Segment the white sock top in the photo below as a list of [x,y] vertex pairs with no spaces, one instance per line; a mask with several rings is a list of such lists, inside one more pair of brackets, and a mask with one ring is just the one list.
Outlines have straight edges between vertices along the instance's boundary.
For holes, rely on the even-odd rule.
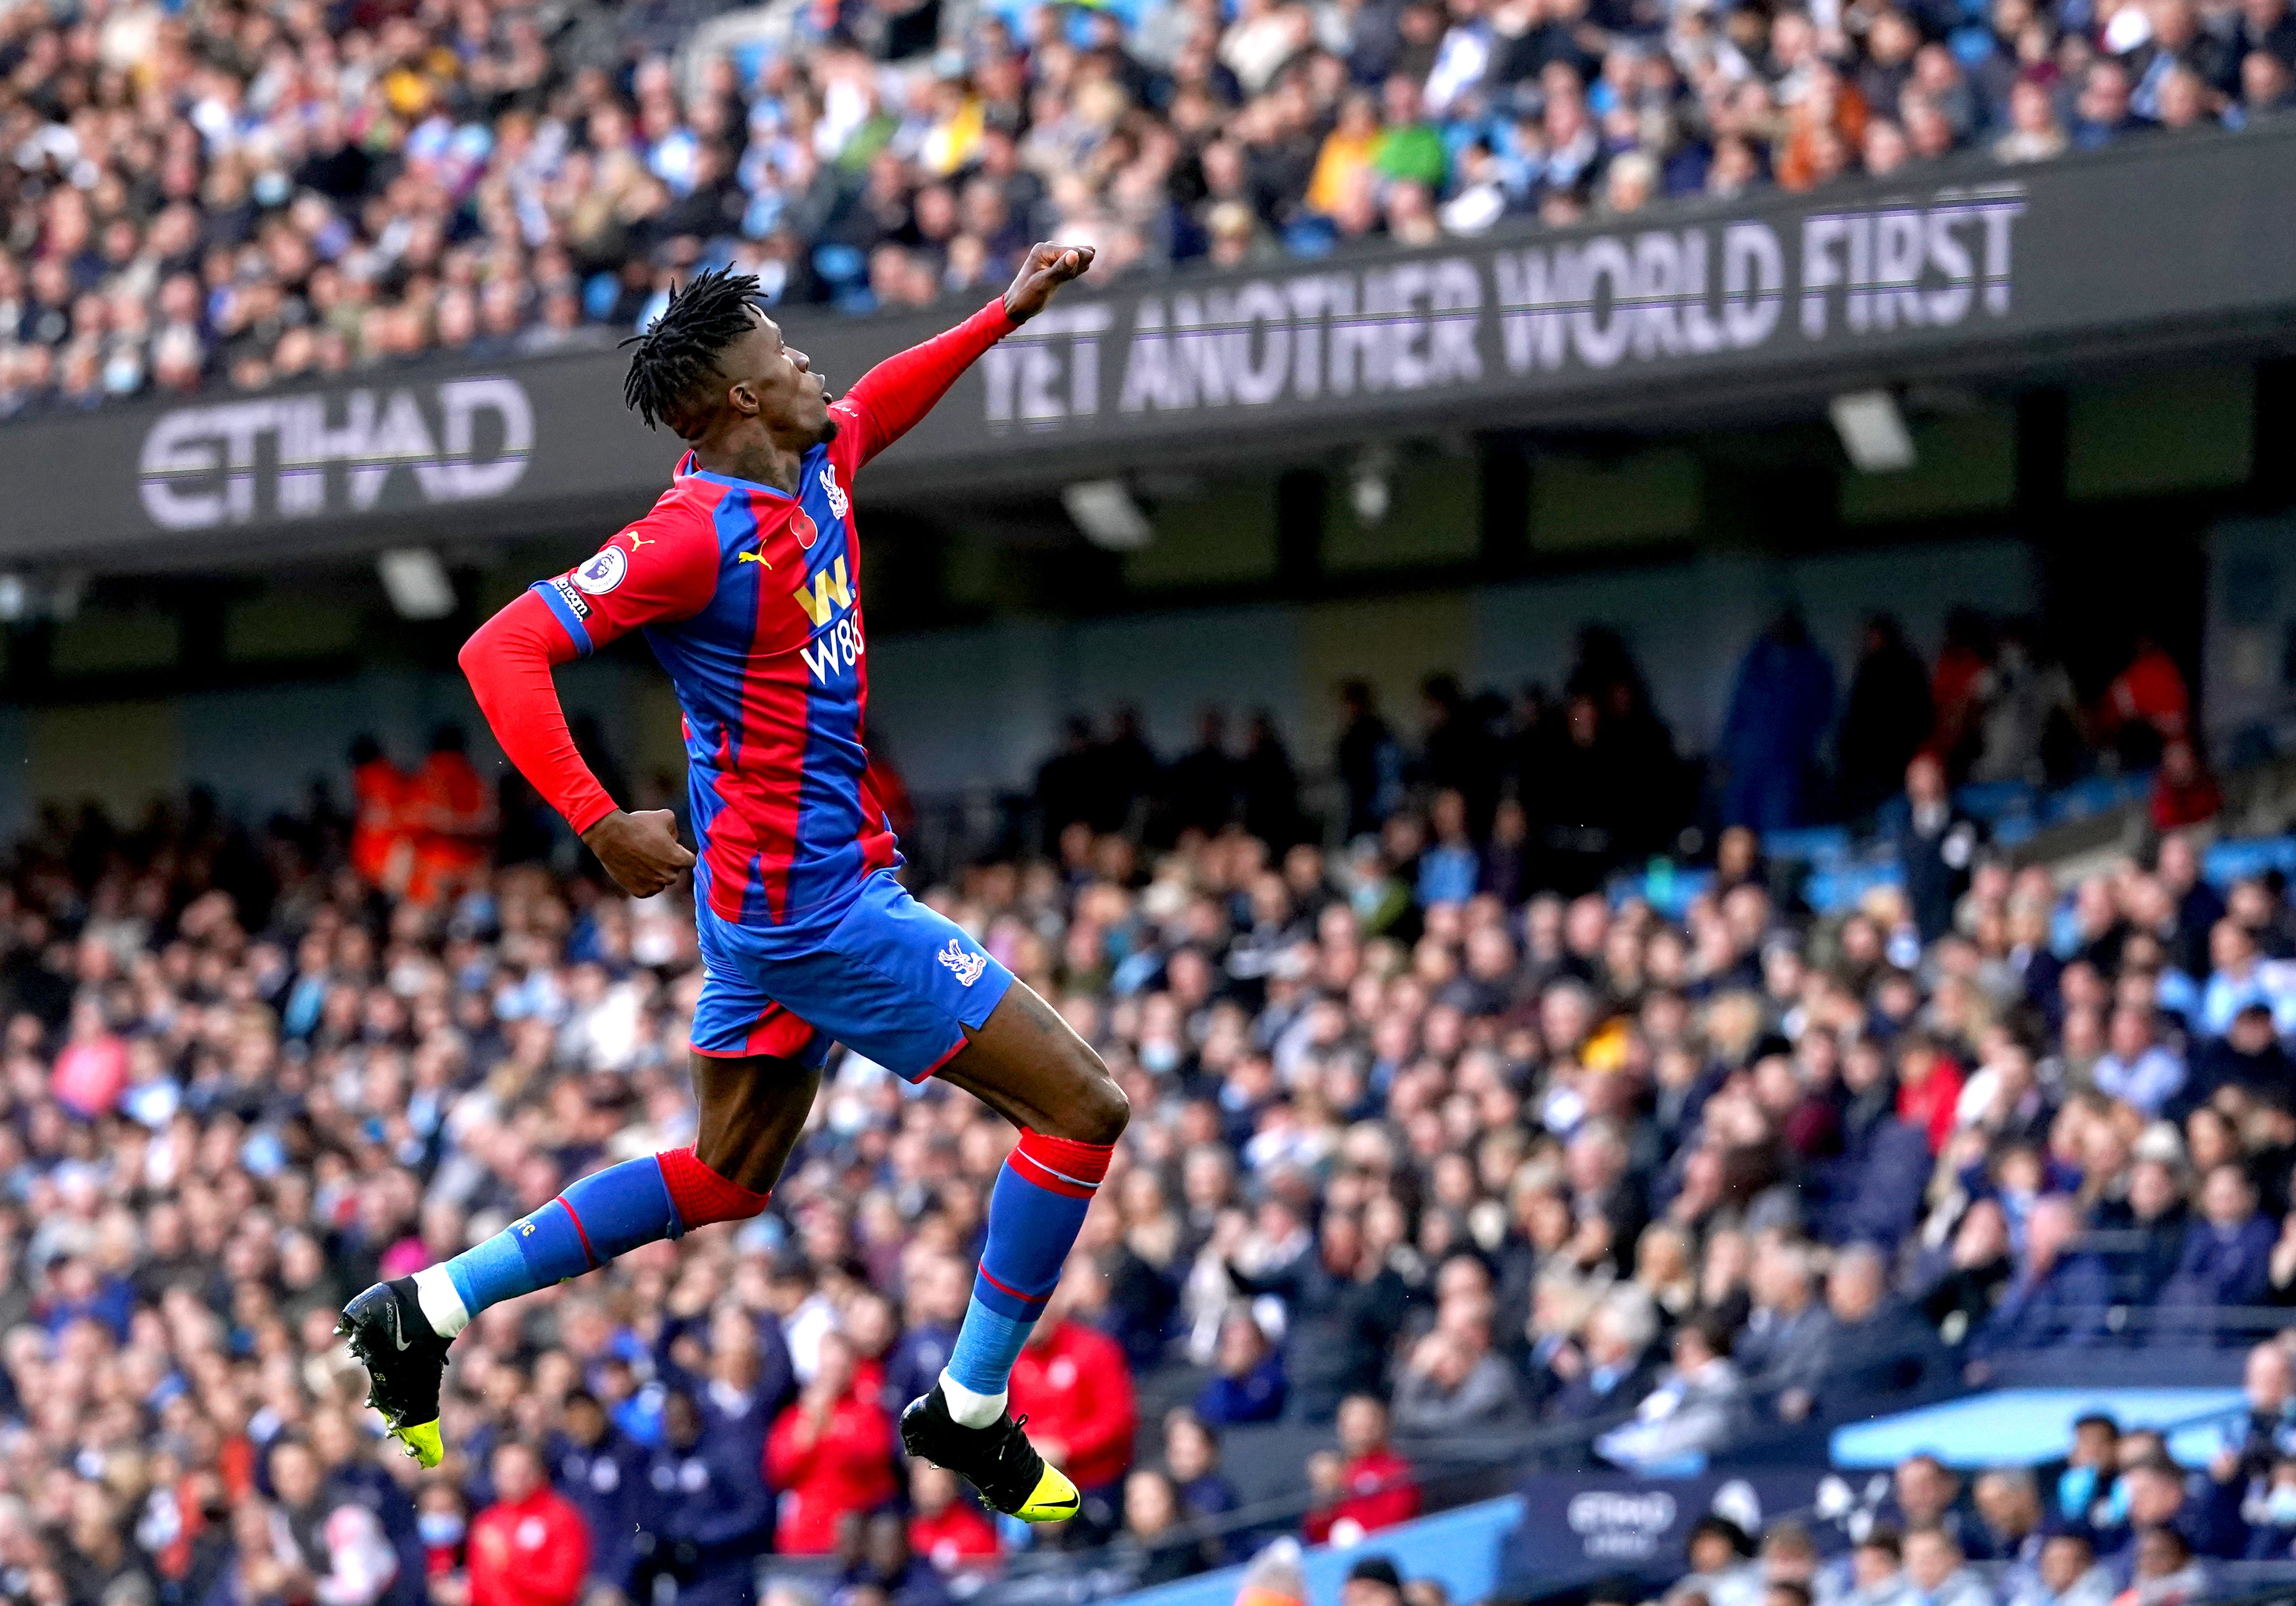
[[1009,1390],[1000,1390],[993,1395],[979,1393],[955,1381],[945,1369],[940,1375],[939,1384],[952,1419],[962,1426],[977,1429],[991,1426],[1004,1415],[1009,1396]]
[[452,1340],[468,1325],[472,1316],[442,1263],[426,1267],[413,1274],[419,1307],[439,1336]]

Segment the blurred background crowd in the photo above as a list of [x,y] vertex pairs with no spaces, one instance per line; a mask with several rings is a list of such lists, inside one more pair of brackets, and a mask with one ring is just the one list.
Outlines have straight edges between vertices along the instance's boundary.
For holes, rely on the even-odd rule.
[[[1784,749],[1746,734],[1709,880],[1672,901],[1601,879],[1606,832],[1645,847],[1676,828],[1655,776],[1677,763],[1622,646],[1598,630],[1554,714],[1435,682],[1409,730],[1350,685],[1335,818],[1308,819],[1278,733],[1263,722],[1238,752],[1214,716],[1195,750],[1165,760],[1120,717],[1046,763],[1033,840],[983,861],[932,865],[920,886],[1094,1043],[1130,1094],[1135,1117],[1060,1291],[1014,1375],[1013,1407],[1086,1493],[1085,1515],[1052,1533],[1000,1528],[944,1474],[897,1461],[892,1414],[939,1372],[964,1307],[988,1189],[1013,1135],[970,1099],[842,1054],[768,1214],[627,1255],[605,1272],[487,1312],[455,1347],[439,1472],[383,1455],[332,1319],[349,1293],[459,1251],[602,1163],[692,1140],[685,1036],[701,978],[685,891],[627,901],[442,733],[417,769],[363,742],[344,807],[321,785],[306,813],[245,826],[197,794],[133,823],[51,813],[0,881],[0,1585],[37,1606],[570,1606],[578,1600],[742,1606],[769,1554],[779,1600],[928,1606],[994,1579],[1009,1595],[1044,1555],[1123,1583],[1183,1578],[1280,1534],[1353,1540],[1529,1468],[1674,1471],[1821,1445],[1831,1426],[1983,1381],[2035,1354],[2222,1355],[2226,1368],[2296,1299],[2296,908],[2276,873],[2206,878],[2202,834],[2154,801],[2145,848],[2061,873],[2010,861],[1956,804],[2019,709],[1990,641],[1991,691],[1956,701],[1956,648],[1885,699],[1860,668],[1841,718],[1781,692],[1804,644],[1784,619],[1748,655],[1741,733],[1776,713],[1824,736],[1841,786],[1858,756],[1899,873],[1822,916],[1766,856],[1761,776]],[[1915,1462],[1850,1559],[1820,1567],[1804,1536],[1703,1529],[1691,1585],[1713,1606],[1856,1601],[2085,1606],[2235,1555],[2290,1557],[2296,1525],[2292,1351],[2268,1340],[2246,1362],[2252,1419],[2190,1480],[2141,1437],[2090,1423],[2057,1483],[1972,1485]],[[2182,680],[2144,644],[2098,706],[2065,705],[2070,741],[2159,757],[2185,742]]]
[[24,0],[0,13],[0,414],[222,382],[246,389],[441,349],[486,362],[628,332],[698,264],[730,260],[760,274],[772,299],[865,311],[1000,289],[1032,239],[1095,243],[1097,280],[1190,260],[1232,266],[1382,238],[1415,245],[1524,217],[1554,224],[1635,213],[1669,198],[1815,187],[1928,162],[1997,168],[2156,133],[2252,126],[2296,106],[2296,22],[2286,0],[1112,0],[1063,5],[964,0],[789,0],[736,12],[715,0]]

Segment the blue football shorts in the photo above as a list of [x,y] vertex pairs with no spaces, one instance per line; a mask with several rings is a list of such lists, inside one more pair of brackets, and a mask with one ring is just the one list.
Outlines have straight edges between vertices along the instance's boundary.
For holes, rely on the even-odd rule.
[[979,1029],[1014,981],[1011,972],[954,923],[914,898],[888,869],[865,877],[851,903],[827,925],[808,917],[802,929],[735,925],[699,903],[696,922],[705,977],[691,1033],[693,1049],[715,1058],[770,1054],[820,1067],[835,1041],[914,1083],[929,1077],[965,1045],[965,1028]]

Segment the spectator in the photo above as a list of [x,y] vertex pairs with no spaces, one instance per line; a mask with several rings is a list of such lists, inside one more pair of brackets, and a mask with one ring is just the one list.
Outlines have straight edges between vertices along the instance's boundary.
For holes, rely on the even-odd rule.
[[1114,1548],[1119,1562],[1127,1567],[1135,1586],[1146,1589],[1193,1576],[1206,1566],[1201,1536],[1188,1533],[1183,1511],[1171,1482],[1161,1471],[1140,1468],[1128,1474],[1123,1485],[1123,1525]]
[[651,1458],[647,1477],[658,1505],[652,1546],[640,1574],[639,1599],[659,1577],[674,1583],[679,1601],[708,1606],[741,1606],[750,1596],[753,1558],[773,1534],[774,1504],[761,1467],[743,1453],[747,1446],[727,1434],[705,1434],[704,1416],[690,1395],[674,1390],[661,1405],[658,1446]]
[[549,1487],[541,1454],[529,1445],[512,1440],[496,1448],[490,1465],[496,1503],[480,1512],[471,1526],[468,1545],[468,1606],[575,1606],[589,1568],[593,1536],[579,1511]]
[[1219,1440],[1213,1430],[1187,1411],[1176,1410],[1168,1415],[1165,1425],[1165,1469],[1173,1482],[1188,1520],[1211,1527],[1238,1509],[1242,1503],[1233,1485],[1221,1474]]
[[1840,803],[1852,818],[1867,813],[1898,789],[1907,766],[1931,728],[1933,718],[1927,675],[1905,640],[1901,626],[1894,615],[1878,613],[1868,619],[1837,739]]
[[1851,1553],[1851,1588],[1844,1598],[1846,1606],[1903,1606],[1911,1599],[1902,1569],[1902,1545],[1898,1534],[1892,1528],[1876,1528],[1854,1545]]
[[2165,834],[2200,825],[2215,818],[2224,804],[2222,793],[2192,740],[2179,737],[2165,742],[2147,811],[2153,829]]
[[1972,823],[1957,815],[1949,798],[1944,765],[1935,755],[1926,752],[1916,755],[1906,770],[1906,821],[1898,832],[1898,856],[1915,924],[1923,943],[1933,941],[1949,928],[1954,906],[1966,886],[1975,856],[1978,835]]
[[1984,1553],[1989,1560],[2005,1564],[2005,1594],[2014,1594],[2035,1575],[2047,1536],[2038,1484],[2027,1469],[1995,1469],[1980,1475],[1974,1483],[1973,1500],[1981,1525]]
[[2146,1117],[2157,1114],[2183,1086],[2187,1070],[2180,1056],[2158,1038],[2156,1021],[2149,1009],[2125,1006],[2113,1011],[2107,1051],[2092,1068],[2091,1077],[2099,1089],[2112,1097],[2125,1101]]
[[322,1599],[347,1606],[373,1606],[388,1594],[399,1571],[399,1558],[374,1512],[357,1501],[331,1498],[324,1484],[322,1466],[311,1446],[301,1438],[284,1436],[272,1446],[266,1463],[271,1487],[278,1497],[278,1515],[293,1544],[293,1561]]
[[1657,1314],[1647,1296],[1637,1289],[1615,1290],[1597,1305],[1587,1321],[1583,1357],[1570,1350],[1567,1380],[1547,1406],[1547,1418],[1557,1422],[1594,1425],[1632,1412],[1656,1382],[1659,1365],[1652,1354],[1659,1326]]
[[880,1591],[890,1606],[949,1606],[953,1597],[939,1571],[927,1560],[913,1552],[906,1522],[898,1512],[884,1509],[862,1519],[849,1516],[842,1526],[847,1535],[858,1531],[861,1536],[860,1553],[846,1568],[846,1586]]
[[1915,1597],[1932,1606],[1993,1606],[1994,1594],[1976,1573],[1966,1566],[1960,1545],[1947,1532],[1933,1527],[1910,1529],[1903,1540],[1904,1577]]
[[1412,1519],[1421,1510],[1421,1494],[1409,1463],[1393,1451],[1388,1440],[1388,1410],[1375,1398],[1357,1394],[1341,1402],[1338,1419],[1339,1451],[1319,1451],[1309,1458],[1307,1476],[1316,1499],[1303,1526],[1310,1543],[1353,1544],[1362,1536]]
[[[2148,768],[2160,760],[2165,743],[2187,737],[2190,731],[2190,698],[2181,669],[2171,656],[2148,634],[2138,634],[2128,665],[2110,684],[2096,715],[2100,726],[2118,745],[2124,763],[2133,769]],[[2189,23],[2190,7],[2171,5]],[[2155,51],[2155,60],[2168,61],[2168,53]]]
[[2276,1234],[2273,1222],[2257,1213],[2254,1184],[2243,1167],[2227,1161],[2211,1168],[2202,1182],[2200,1194],[2201,1219],[2188,1226],[2184,1254],[2161,1299],[2164,1312],[2180,1308],[2193,1320],[2204,1320],[2201,1313],[2208,1307],[2243,1307],[2260,1301],[2268,1282],[2268,1260]]
[[1836,684],[1833,666],[1810,638],[1798,610],[1784,610],[1749,649],[1741,665],[1718,752],[1730,771],[1723,819],[1767,832],[1804,823],[1819,744],[1833,720]]
[[2120,1258],[2119,1286],[2149,1300],[2166,1286],[2182,1260],[2192,1219],[2176,1169],[2165,1160],[2151,1157],[2137,1159],[2130,1168],[2125,1200],[2100,1201],[2092,1224],[2102,1229],[2135,1234],[2136,1245]]
[[1506,1364],[1480,1343],[1480,1335],[1447,1332],[1439,1328],[1418,1341],[1398,1378],[1395,1390],[1394,1424],[1406,1436],[1449,1436],[1496,1430],[1517,1418],[1521,1408],[1515,1383]]
[[1123,1475],[1130,1464],[1136,1417],[1131,1374],[1121,1350],[1111,1340],[1073,1318],[1081,1281],[1090,1271],[1074,1264],[1053,1295],[1013,1369],[1010,1388],[1013,1413],[1030,1416],[1032,1443],[1077,1484],[1086,1520],[1106,1532],[1117,1525]]
[[1757,1549],[1753,1539],[1738,1523],[1711,1512],[1692,1525],[1685,1545],[1690,1571],[1676,1586],[1676,1595],[1699,1594],[1716,1606],[1751,1606],[1760,1598],[1764,1571],[1751,1561]]
[[2135,1542],[2129,1588],[2114,1599],[2130,1602],[2130,1606],[2176,1606],[2207,1598],[2213,1583],[2210,1572],[2194,1553],[2191,1543],[2173,1524],[2162,1524],[2142,1529]]
[[554,1451],[553,1481],[579,1518],[589,1540],[589,1573],[593,1583],[627,1594],[637,1563],[636,1536],[652,1527],[643,1451],[613,1424],[598,1399],[585,1389],[570,1394],[563,1405],[564,1430]]
[[1257,1319],[1247,1309],[1231,1312],[1221,1324],[1215,1376],[1206,1383],[1194,1409],[1204,1422],[1215,1427],[1273,1421],[1283,1413],[1286,1387],[1281,1355],[1270,1347]]
[[2092,1541],[2086,1528],[2070,1527],[2050,1531],[2042,1545],[2037,1567],[2008,1597],[2010,1606],[2107,1606],[2116,1591],[2110,1571],[2095,1561]]
[[775,1534],[776,1549],[789,1555],[820,1555],[835,1552],[841,1523],[850,1514],[866,1514],[891,1499],[896,1491],[890,1466],[894,1446],[891,1422],[873,1391],[857,1386],[853,1348],[840,1333],[824,1337],[814,1375],[798,1399],[775,1422],[765,1448],[764,1474],[781,1495]]
[[929,1463],[915,1460],[909,1466],[910,1517],[908,1533],[908,1548],[946,1574],[993,1566],[1001,1554],[1002,1546],[991,1521],[964,1494],[955,1475]]
[[1406,1606],[1406,1598],[1398,1569],[1391,1560],[1384,1556],[1370,1556],[1354,1562],[1341,1586],[1341,1606]]
[[1674,1334],[1673,1364],[1637,1409],[1637,1420],[1605,1436],[1597,1446],[1606,1459],[1646,1472],[1705,1457],[1742,1430],[1746,1412],[1745,1384],[1730,1360],[1730,1332],[1711,1315],[1694,1318]]
[[1401,750],[1378,710],[1375,696],[1368,683],[1351,679],[1341,687],[1343,723],[1335,754],[1335,766],[1347,796],[1344,834],[1351,839],[1377,830],[1401,802],[1403,771]]
[[1867,1415],[1889,1397],[1918,1395],[1932,1379],[1939,1357],[1935,1333],[1911,1307],[1890,1291],[1886,1264],[1871,1246],[1852,1246],[1837,1257],[1826,1283],[1826,1320],[1819,1343],[1824,1366],[1813,1384],[1790,1389],[1779,1398],[1780,1412],[1792,1421],[1815,1413],[1837,1422]]
[[2036,1203],[2028,1220],[2016,1273],[1991,1316],[1972,1334],[1971,1355],[1980,1357],[2005,1351],[2093,1345],[2101,1336],[2110,1297],[2110,1284],[2102,1263],[2077,1245],[2081,1228],[2077,1205],[2062,1195],[2049,1195]]

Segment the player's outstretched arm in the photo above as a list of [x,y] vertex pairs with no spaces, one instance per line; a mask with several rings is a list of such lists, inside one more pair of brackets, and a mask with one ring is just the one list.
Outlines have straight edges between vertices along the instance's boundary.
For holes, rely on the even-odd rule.
[[1033,246],[1005,294],[956,327],[875,365],[856,383],[833,409],[857,438],[853,465],[858,468],[905,434],[939,402],[959,375],[1000,339],[1043,310],[1060,286],[1088,271],[1095,248],[1041,243]]

